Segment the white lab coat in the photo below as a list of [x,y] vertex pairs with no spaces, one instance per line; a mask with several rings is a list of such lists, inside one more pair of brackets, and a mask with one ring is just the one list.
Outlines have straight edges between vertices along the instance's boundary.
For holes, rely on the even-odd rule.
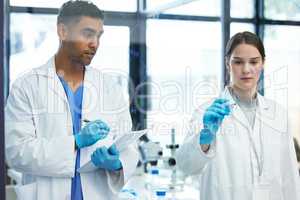
[[[33,70],[17,80],[12,87],[5,109],[5,120],[6,158],[8,165],[18,171],[23,173],[23,186],[19,187],[16,192],[20,195],[22,200],[69,200],[71,189],[71,178],[74,174],[76,153],[74,150],[74,140],[72,130],[72,119],[66,95],[55,70],[54,56],[44,65]],[[121,89],[117,85],[115,79],[111,76],[103,73],[91,67],[86,67],[84,82],[83,102],[82,111],[82,120],[86,119],[91,120],[101,119],[107,123],[113,129],[118,129],[114,133],[121,134],[130,130],[132,125],[127,102],[124,100]],[[96,171],[87,173],[82,173],[81,178],[84,200],[106,200],[115,199],[118,192],[134,172],[138,161],[138,153],[134,146],[129,146],[126,150],[120,153],[120,158],[123,168],[120,172],[111,172],[100,169]],[[84,160],[84,156],[88,152],[85,148],[81,150],[81,164],[87,160]]]
[[[199,176],[200,185],[200,200],[246,200],[259,199],[254,197],[255,188],[260,187],[265,183],[266,188],[263,192],[265,196],[263,200],[300,200],[299,191],[298,174],[296,156],[291,135],[288,130],[287,113],[284,109],[274,102],[258,94],[258,107],[255,120],[254,128],[252,129],[242,110],[237,105],[232,109],[232,113],[224,118],[222,125],[218,131],[216,140],[211,146],[206,155],[201,149],[199,142],[199,133],[202,128],[202,118],[206,108],[212,103],[210,102],[204,106],[196,110],[192,118],[188,134],[183,144],[177,152],[177,157],[178,167],[187,175],[195,175]],[[263,155],[264,161],[262,175],[259,179],[258,163],[250,143],[249,134],[252,136],[259,155]],[[229,102],[234,102],[227,88],[226,88],[221,97],[229,98]],[[262,136],[263,152],[260,147],[259,136],[260,128]]]

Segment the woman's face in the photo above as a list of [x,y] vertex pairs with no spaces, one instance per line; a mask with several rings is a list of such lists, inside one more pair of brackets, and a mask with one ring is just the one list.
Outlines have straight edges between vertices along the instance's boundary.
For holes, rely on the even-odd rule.
[[261,55],[258,50],[255,46],[243,43],[235,47],[228,62],[227,63],[227,67],[229,68],[231,79],[231,84],[239,89],[244,91],[245,92],[249,91],[250,92],[257,87],[257,83],[259,79],[261,72],[262,71],[264,62]]

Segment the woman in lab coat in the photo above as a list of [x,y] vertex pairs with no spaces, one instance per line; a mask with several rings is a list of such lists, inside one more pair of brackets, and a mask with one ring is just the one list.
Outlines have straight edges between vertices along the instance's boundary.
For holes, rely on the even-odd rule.
[[289,131],[287,111],[276,103],[260,95],[257,91],[257,85],[265,60],[265,52],[262,42],[256,35],[249,32],[242,32],[233,36],[228,43],[226,49],[226,63],[231,79],[230,85],[223,91],[220,97],[211,102],[207,106],[199,107],[193,115],[187,137],[177,153],[178,166],[186,175],[200,175],[200,200],[300,200],[296,155],[291,134]]
[[[6,159],[9,166],[23,174],[22,185],[17,187],[16,191],[19,199],[24,200],[105,200],[116,199],[119,191],[135,171],[138,160],[138,154],[134,146],[130,145],[124,150],[120,152],[112,147],[108,149],[94,145],[98,140],[112,138],[126,133],[131,130],[131,120],[128,103],[123,97],[122,91],[114,77],[103,73],[89,65],[99,45],[99,39],[103,30],[103,14],[95,5],[86,1],[69,1],[63,5],[58,18],[58,33],[60,40],[60,47],[56,55],[42,66],[34,69],[17,80],[12,86],[5,110],[5,119]],[[79,174],[77,168],[91,160],[95,166],[90,170]],[[106,138],[101,137],[101,133],[105,133]],[[92,121],[85,125],[84,120]],[[76,90],[70,87],[78,86]]]

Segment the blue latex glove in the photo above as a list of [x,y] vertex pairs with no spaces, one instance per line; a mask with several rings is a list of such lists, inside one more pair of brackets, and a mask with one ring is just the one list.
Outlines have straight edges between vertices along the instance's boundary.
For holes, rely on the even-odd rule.
[[100,120],[94,120],[96,121],[89,122],[79,133],[74,135],[76,144],[78,148],[81,148],[89,146],[97,142],[98,140],[103,139],[107,136],[110,130],[110,129],[107,124]]
[[211,106],[209,106],[206,110],[204,114],[203,119],[204,128],[201,130],[199,143],[202,144],[211,144],[214,139],[217,132],[223,120],[226,115],[229,115],[230,111],[230,107],[227,99],[221,99],[219,98],[214,101]]
[[94,151],[92,155],[91,156],[91,160],[93,164],[97,167],[107,170],[114,171],[120,170],[122,167],[121,160],[120,162],[119,156],[119,152],[114,144],[111,147],[107,149],[106,147],[101,147]]

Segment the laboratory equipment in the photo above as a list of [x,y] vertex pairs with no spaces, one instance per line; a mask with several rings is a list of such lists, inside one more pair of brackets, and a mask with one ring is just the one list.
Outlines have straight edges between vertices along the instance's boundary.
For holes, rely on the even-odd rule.
[[161,147],[159,142],[155,142],[148,140],[144,140],[146,141],[141,141],[139,145],[139,150],[141,154],[141,162],[144,166],[144,172],[147,173],[148,171],[148,165],[152,166],[156,166],[159,159],[161,159],[163,155],[163,148]]
[[121,200],[136,200],[140,199],[137,197],[139,197],[137,192],[133,189],[129,189],[125,188],[123,189],[119,192],[118,199]]
[[150,191],[151,195],[151,199],[156,200],[156,199],[159,200],[165,199],[162,197],[165,197],[166,193],[168,190],[168,186],[164,184],[161,180],[160,174],[160,170],[155,166],[152,166],[149,171],[148,174],[149,174],[148,179],[150,181],[145,184],[146,188]]
[[[176,143],[176,138],[175,130],[173,127],[171,130],[171,143],[166,145],[166,150],[170,150],[170,153],[164,153],[162,147],[156,142],[149,141],[145,143],[140,144],[140,149],[142,153],[143,162],[151,165],[145,165],[145,172],[151,177],[147,179],[151,180],[146,183],[146,188],[151,190],[150,184],[156,184],[152,182],[154,174],[159,177],[161,186],[169,190],[182,191],[184,183],[182,175],[179,179],[180,174],[177,170],[176,161],[176,151],[179,147],[179,144]],[[156,170],[160,170],[158,171],[162,173],[157,173]]]
[[173,127],[171,130],[171,144],[166,145],[166,148],[170,150],[170,157],[165,158],[164,161],[165,161],[164,164],[171,172],[170,182],[169,182],[168,186],[170,190],[179,191],[183,190],[184,182],[183,180],[178,178],[179,173],[176,166],[176,159],[175,157],[176,151],[179,147],[179,144],[176,144],[176,135],[175,130]]
[[155,193],[155,200],[167,200],[166,196],[167,192],[168,191],[162,190],[157,190]]

